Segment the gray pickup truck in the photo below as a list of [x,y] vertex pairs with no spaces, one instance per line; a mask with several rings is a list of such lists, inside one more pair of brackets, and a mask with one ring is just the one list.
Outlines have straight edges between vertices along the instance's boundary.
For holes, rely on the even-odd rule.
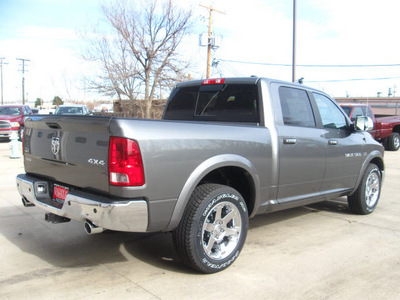
[[106,229],[131,232],[173,232],[174,245],[183,262],[199,272],[212,273],[225,269],[237,259],[245,242],[250,218],[256,215],[346,196],[351,212],[367,215],[374,210],[379,200],[384,171],[383,148],[366,131],[369,123],[366,117],[358,117],[354,125],[332,98],[320,91],[300,85],[270,79],[251,77],[200,80],[180,83],[172,91],[166,106],[162,120],[145,120],[88,116],[31,116],[26,119],[23,151],[26,174],[17,175],[17,186],[25,206],[38,206],[46,211],[45,220],[55,223],[67,222],[71,219],[83,222],[87,233],[98,233]]

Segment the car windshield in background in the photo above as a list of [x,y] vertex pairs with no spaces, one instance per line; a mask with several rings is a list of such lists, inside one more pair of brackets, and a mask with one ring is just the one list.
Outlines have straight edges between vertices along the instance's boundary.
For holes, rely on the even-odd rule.
[[163,119],[186,120],[206,120],[211,121],[234,122],[259,123],[259,111],[256,85],[242,84],[237,84],[233,85],[206,85],[180,88],[170,99]]
[[62,115],[77,115],[75,114],[81,115],[85,114],[85,113],[82,107],[58,107],[55,112],[55,114]]
[[345,113],[349,116],[350,116],[351,111],[351,107],[342,107],[344,106],[341,107]]
[[0,115],[19,115],[21,114],[20,111],[21,110],[20,107],[0,107]]

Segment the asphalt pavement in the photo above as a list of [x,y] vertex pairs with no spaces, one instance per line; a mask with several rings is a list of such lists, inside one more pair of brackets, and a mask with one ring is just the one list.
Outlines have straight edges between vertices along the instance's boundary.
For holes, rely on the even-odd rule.
[[251,220],[247,240],[241,255],[233,265],[223,272],[210,275],[195,274],[180,263],[173,247],[170,233],[139,234],[107,231],[96,235],[86,235],[82,223],[74,221],[62,224],[47,223],[44,219],[44,212],[37,207],[23,208],[15,183],[15,175],[24,172],[22,158],[10,158],[11,151],[7,142],[0,142],[0,299],[353,299],[400,299],[400,152],[385,152],[386,176],[380,201],[374,213],[364,216],[349,214],[346,198],[266,215],[257,216]]

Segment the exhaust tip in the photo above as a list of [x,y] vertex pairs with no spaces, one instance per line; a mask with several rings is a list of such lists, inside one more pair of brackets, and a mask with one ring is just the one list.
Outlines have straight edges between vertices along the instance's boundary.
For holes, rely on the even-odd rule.
[[87,220],[84,225],[84,228],[87,234],[91,235],[92,234],[96,234],[100,233],[104,231],[104,228],[99,227],[93,224],[91,221]]

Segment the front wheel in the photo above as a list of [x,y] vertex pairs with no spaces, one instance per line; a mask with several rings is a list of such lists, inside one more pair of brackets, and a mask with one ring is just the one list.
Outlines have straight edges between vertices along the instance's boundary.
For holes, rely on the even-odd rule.
[[364,215],[372,213],[375,209],[378,203],[380,195],[382,178],[381,177],[381,173],[379,169],[376,165],[371,163],[367,168],[364,174],[357,190],[354,194],[348,197],[348,202],[350,210],[354,213],[360,214]]
[[238,257],[244,244],[247,235],[248,223],[248,215],[246,203],[240,193],[231,187],[214,184],[204,184],[197,187],[193,193],[190,199],[178,228],[174,231],[173,236],[174,244],[179,256],[184,263],[195,270],[204,273],[215,273],[223,270],[230,266]]
[[18,133],[20,142],[21,140],[22,142],[24,135],[24,126],[21,126],[19,132]]

